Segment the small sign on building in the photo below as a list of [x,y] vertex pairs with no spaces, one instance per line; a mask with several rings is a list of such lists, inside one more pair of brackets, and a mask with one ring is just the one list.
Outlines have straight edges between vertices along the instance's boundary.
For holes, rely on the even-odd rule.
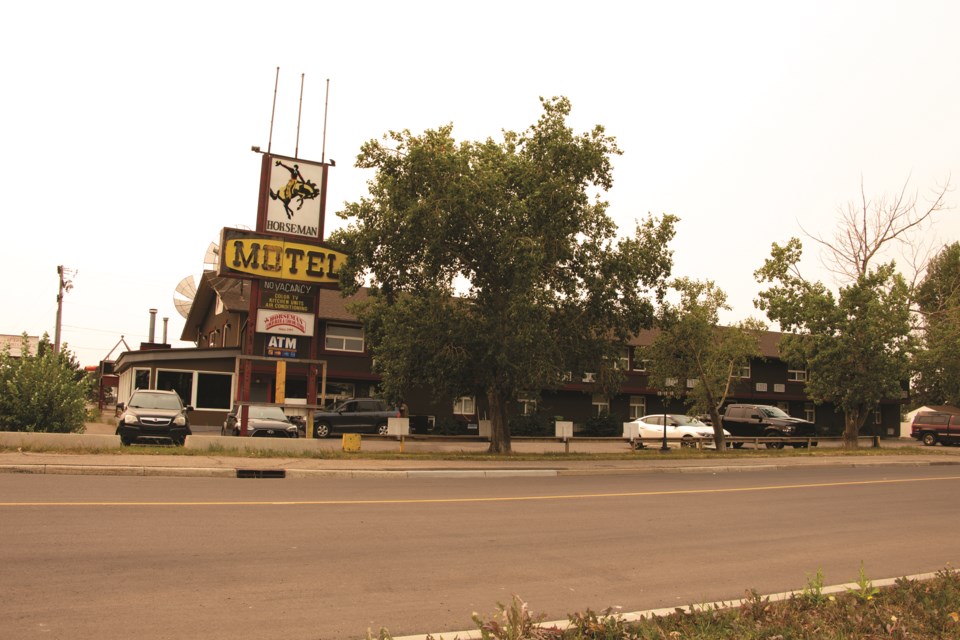
[[313,314],[305,313],[278,311],[261,308],[257,310],[256,331],[260,333],[293,335],[300,336],[310,336],[314,335],[315,318]]
[[299,338],[294,336],[275,335],[271,335],[267,337],[265,344],[265,355],[269,357],[290,358],[298,358],[298,344]]

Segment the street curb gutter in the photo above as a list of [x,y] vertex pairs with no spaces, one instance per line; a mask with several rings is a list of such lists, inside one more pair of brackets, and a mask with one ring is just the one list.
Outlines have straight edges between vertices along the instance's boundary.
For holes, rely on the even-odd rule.
[[[617,476],[674,473],[736,473],[796,469],[798,465],[782,464],[751,464],[741,465],[634,468],[544,469],[403,469],[399,470],[377,469],[283,469],[286,478],[395,478],[400,479],[427,478],[469,479],[480,478],[544,477],[612,475]],[[181,467],[138,465],[84,465],[39,463],[0,465],[0,474],[80,475],[123,476],[236,478],[240,469],[232,467]],[[881,464],[904,466],[960,466],[960,461],[883,461],[881,462],[826,462],[814,465],[804,465],[804,468],[829,467],[875,467]]]
[[[741,599],[729,601],[721,601],[678,607],[671,607],[619,614],[622,621],[635,622],[645,618],[662,617],[681,611],[686,613],[717,609],[731,609],[741,606],[746,600]],[[479,629],[453,631],[403,636],[393,636],[391,640],[482,640],[483,636]],[[937,573],[925,573],[907,576],[870,581],[871,585],[878,588],[893,586],[898,580],[925,581],[933,579]],[[861,585],[857,583],[845,583],[845,584],[823,587],[822,594],[827,595],[859,590]],[[803,590],[791,591],[761,596],[761,598],[774,602],[782,601],[803,593]],[[561,620],[542,622],[537,625],[542,628],[556,628],[564,630],[570,627],[570,620]]]
[[236,477],[236,469],[230,468],[163,467],[143,466],[91,465],[36,464],[32,465],[0,465],[0,473],[50,475],[126,476],[128,477],[145,476],[211,477]]

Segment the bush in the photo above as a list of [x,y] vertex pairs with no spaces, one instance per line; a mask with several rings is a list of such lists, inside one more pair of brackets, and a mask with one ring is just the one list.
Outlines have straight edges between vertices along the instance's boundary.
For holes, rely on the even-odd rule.
[[48,336],[44,335],[35,354],[30,354],[25,335],[20,358],[11,357],[8,352],[0,353],[0,431],[48,432],[65,433],[82,432],[87,418],[86,400],[92,380],[83,375],[71,353],[64,347],[58,355],[54,353]]
[[591,418],[586,422],[584,430],[584,435],[590,437],[613,437],[622,435],[623,431],[623,419],[619,416],[607,414],[603,414]]
[[554,435],[554,420],[550,417],[540,413],[529,415],[520,415],[511,417],[508,424],[511,435],[517,436],[541,437]]

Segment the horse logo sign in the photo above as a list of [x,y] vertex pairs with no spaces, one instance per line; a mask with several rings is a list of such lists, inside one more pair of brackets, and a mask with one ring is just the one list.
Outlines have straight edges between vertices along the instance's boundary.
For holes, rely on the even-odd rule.
[[279,159],[272,158],[270,173],[265,230],[319,239],[322,213],[322,201],[321,186],[323,182],[323,169],[322,165],[287,158]]

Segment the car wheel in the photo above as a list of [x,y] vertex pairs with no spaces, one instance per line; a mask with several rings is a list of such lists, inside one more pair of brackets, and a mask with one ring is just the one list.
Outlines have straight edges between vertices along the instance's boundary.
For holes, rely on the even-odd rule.
[[[784,449],[784,442],[766,442],[765,445],[767,449]],[[776,431],[769,431],[764,434],[764,437],[771,438],[783,437],[783,433]]]
[[314,430],[314,438],[327,438],[330,434],[330,426],[326,423],[320,422],[315,425]]
[[377,426],[377,434],[383,436],[388,435],[389,431],[389,427],[386,423],[382,423]]
[[936,445],[937,441],[936,434],[932,433],[924,433],[921,440],[924,446],[932,446]]
[[743,442],[736,442],[732,443],[733,448],[738,449],[739,449],[743,448],[744,444]]

